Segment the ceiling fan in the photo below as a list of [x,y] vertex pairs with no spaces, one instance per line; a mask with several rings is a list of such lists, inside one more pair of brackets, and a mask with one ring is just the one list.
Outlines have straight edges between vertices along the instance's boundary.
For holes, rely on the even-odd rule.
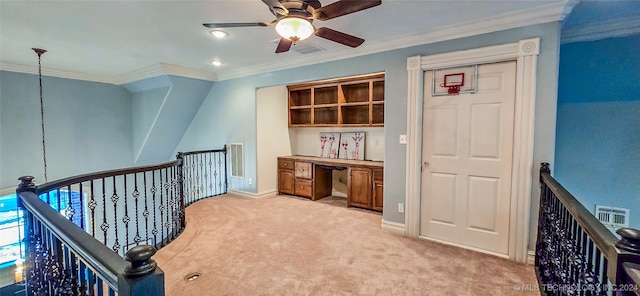
[[276,49],[276,53],[280,53],[288,51],[293,44],[298,41],[303,40],[313,35],[355,48],[363,43],[364,39],[341,32],[325,27],[315,28],[312,24],[313,20],[323,21],[360,11],[380,5],[383,0],[343,0],[324,6],[317,0],[262,0],[277,18],[271,22],[239,23],[206,23],[202,25],[208,28],[220,28],[260,26],[264,27],[274,25],[277,32],[281,37],[280,41]]

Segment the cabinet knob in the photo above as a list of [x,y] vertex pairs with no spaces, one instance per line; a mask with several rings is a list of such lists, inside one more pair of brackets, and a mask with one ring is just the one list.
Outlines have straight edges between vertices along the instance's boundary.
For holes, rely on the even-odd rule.
[[301,189],[304,189],[306,187],[302,186],[301,185]]

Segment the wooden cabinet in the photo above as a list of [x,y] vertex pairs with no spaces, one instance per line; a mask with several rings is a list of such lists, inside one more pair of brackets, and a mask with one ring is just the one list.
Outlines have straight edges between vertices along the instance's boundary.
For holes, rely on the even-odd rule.
[[375,126],[384,126],[384,73],[340,78],[288,86],[289,94],[289,127],[337,126],[344,127]]
[[295,187],[294,194],[300,196],[311,198],[312,194],[313,185],[312,180],[313,176],[312,171],[312,163],[306,162],[295,161]]
[[291,160],[286,160],[278,159],[278,190],[279,194],[294,194],[294,186],[295,182],[294,175],[294,162]]
[[372,209],[379,211],[383,211],[383,199],[384,201],[383,194],[384,189],[383,180],[383,169],[373,169],[373,188]]
[[371,208],[372,202],[371,203],[372,197],[371,169],[367,168],[349,168],[348,183],[347,187],[348,189],[347,206],[349,207],[353,206],[367,208]]
[[354,167],[349,168],[348,185],[348,194],[347,205],[357,207],[379,211],[383,210],[383,168]]
[[383,211],[383,171],[382,162],[353,160],[332,159],[304,156],[278,157],[278,194],[289,194],[317,200],[332,195],[332,169],[348,169],[347,184],[347,206],[363,208],[378,211]]

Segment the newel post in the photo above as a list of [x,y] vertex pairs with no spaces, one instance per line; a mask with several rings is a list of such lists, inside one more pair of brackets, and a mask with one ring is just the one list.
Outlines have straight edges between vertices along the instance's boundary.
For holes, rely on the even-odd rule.
[[138,295],[155,296],[164,296],[164,274],[155,261],[151,257],[156,253],[156,249],[152,246],[148,245],[139,245],[129,250],[125,256],[125,260],[130,263],[118,277],[118,296],[134,296]]
[[[632,292],[638,293],[638,287],[640,284],[640,230],[629,228],[620,228],[615,232],[620,236],[620,240],[615,245],[616,249],[615,268],[615,283],[620,287],[626,286],[635,288],[633,290],[619,291],[618,295],[636,295]],[[630,292],[627,294],[624,292]]]

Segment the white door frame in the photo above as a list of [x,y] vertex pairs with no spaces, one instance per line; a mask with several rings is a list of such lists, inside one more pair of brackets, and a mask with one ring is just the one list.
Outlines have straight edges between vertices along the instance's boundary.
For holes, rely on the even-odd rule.
[[445,68],[516,60],[516,82],[513,155],[512,166],[511,206],[510,213],[511,226],[509,232],[509,259],[527,263],[531,198],[531,190],[533,174],[533,145],[536,92],[537,58],[539,54],[539,38],[532,38],[513,43],[425,56],[412,56],[407,59],[408,83],[407,123],[406,194],[406,212],[405,217],[406,235],[418,238],[420,223],[421,171],[423,107],[423,85],[424,71]]

